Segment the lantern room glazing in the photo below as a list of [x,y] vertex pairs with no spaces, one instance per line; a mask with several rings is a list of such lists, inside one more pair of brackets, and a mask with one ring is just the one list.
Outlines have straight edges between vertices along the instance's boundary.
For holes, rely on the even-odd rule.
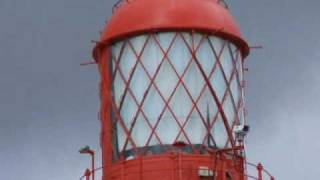
[[111,46],[111,59],[110,63],[112,75],[112,102],[113,154],[114,160],[121,158],[130,159],[134,158],[138,155],[160,154],[173,149],[175,144],[180,143],[184,144],[183,151],[187,153],[203,153],[206,147],[221,149],[231,147],[231,141],[234,141],[234,127],[244,125],[244,112],[242,84],[243,80],[242,69],[242,58],[240,50],[231,42],[218,36],[192,32],[161,32],[136,36],[116,42]]

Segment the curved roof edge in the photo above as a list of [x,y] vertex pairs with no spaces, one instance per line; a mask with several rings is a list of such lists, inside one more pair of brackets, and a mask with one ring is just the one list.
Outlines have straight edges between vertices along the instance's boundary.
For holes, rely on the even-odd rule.
[[226,8],[214,0],[160,0],[131,0],[133,1],[126,2],[116,10],[111,19],[103,31],[100,41],[97,44],[93,51],[93,55],[96,60],[99,50],[104,48],[104,46],[109,45],[119,40],[138,35],[157,32],[180,31],[193,31],[211,34],[227,39],[234,43],[241,51],[243,57],[246,57],[249,53],[249,47],[246,41],[243,39],[238,26],[234,19]]

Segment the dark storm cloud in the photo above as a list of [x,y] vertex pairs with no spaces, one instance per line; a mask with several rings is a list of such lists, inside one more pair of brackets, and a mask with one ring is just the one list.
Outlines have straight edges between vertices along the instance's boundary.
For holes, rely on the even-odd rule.
[[[46,0],[0,0],[0,7],[0,82],[1,86],[0,101],[1,122],[0,129],[0,167],[1,179],[12,180],[22,179],[29,180],[38,180],[77,179],[89,163],[89,159],[76,153],[83,144],[89,144],[100,153],[99,146],[99,123],[97,113],[99,105],[98,94],[98,75],[95,66],[79,67],[80,63],[91,59],[92,39],[98,39],[99,35],[98,31],[104,26],[104,22],[111,14],[111,8],[115,1],[63,0],[50,1]],[[320,2],[315,0],[304,1],[300,0],[265,1],[243,0],[230,2],[231,11],[238,21],[245,37],[251,45],[264,45],[263,50],[253,50],[246,62],[249,71],[246,75],[247,79],[246,97],[249,114],[247,119],[252,128],[248,138],[248,159],[255,162],[262,161],[278,179],[317,179],[317,154],[320,150],[319,134],[320,80],[319,68],[320,64],[320,41],[317,36],[320,31],[319,12]]]

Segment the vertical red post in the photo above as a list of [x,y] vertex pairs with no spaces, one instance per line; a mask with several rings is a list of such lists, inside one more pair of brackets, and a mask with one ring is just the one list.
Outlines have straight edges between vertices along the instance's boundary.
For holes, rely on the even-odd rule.
[[86,169],[84,176],[86,177],[86,180],[90,180],[90,177],[91,173],[89,169]]
[[95,174],[94,176],[95,172],[94,173],[95,169],[95,151],[91,150],[89,146],[87,146],[83,148],[79,151],[81,154],[89,154],[91,157],[91,164],[92,168],[91,166],[92,170],[91,168],[92,180],[96,179],[95,178]]
[[226,167],[224,166],[226,166],[224,162],[222,162],[222,163],[221,167],[222,165],[221,172],[221,179],[223,180],[227,180],[226,176],[226,172],[225,171]]
[[92,180],[95,180],[95,153],[93,150],[90,154],[92,157]]
[[261,180],[262,180],[262,175],[263,167],[261,163],[260,162],[257,166],[258,174],[258,179]]

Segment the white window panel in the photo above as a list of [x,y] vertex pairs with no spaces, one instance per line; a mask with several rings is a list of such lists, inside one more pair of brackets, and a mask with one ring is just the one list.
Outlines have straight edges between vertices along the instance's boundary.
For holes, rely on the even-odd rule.
[[139,105],[147,88],[150,83],[150,81],[147,75],[147,74],[140,63],[136,67],[135,71],[132,76],[132,78],[130,84],[131,90],[133,94],[133,95],[137,100]]
[[222,68],[223,69],[227,80],[229,80],[230,79],[233,68],[233,62],[228,45],[227,44],[224,48],[224,49],[220,57],[220,61]]
[[[189,50],[182,37],[183,36],[178,35],[171,49],[168,54],[171,64],[172,64],[179,75],[180,77],[182,74],[186,68],[191,58],[191,54]],[[187,41],[189,39],[188,37]]]
[[236,56],[235,54],[236,58],[236,63],[238,74],[238,76],[241,84],[241,80],[243,80],[243,73],[242,60],[240,51],[237,51]]
[[129,79],[129,76],[133,68],[136,63],[136,57],[133,51],[130,47],[128,43],[127,43],[123,51],[123,53],[121,59],[118,60],[120,61],[119,64],[120,70],[121,70],[126,81]]
[[203,69],[206,74],[207,77],[209,77],[209,75],[213,68],[216,61],[216,58],[212,49],[210,46],[208,39],[205,39],[199,47],[196,53],[197,60],[198,60],[201,65]]
[[218,66],[211,78],[211,82],[212,86],[220,101],[221,102],[225,93],[226,89],[226,82],[224,78],[220,67]]
[[143,110],[148,119],[152,126],[155,126],[155,124],[160,115],[164,108],[165,103],[156,90],[154,86],[151,86],[151,87],[146,98],[142,107]]
[[230,94],[229,94],[226,99],[223,105],[223,109],[226,115],[227,120],[230,127],[230,129],[234,121],[236,113],[235,115],[235,107],[233,105],[232,100]]
[[134,116],[135,116],[138,109],[138,108],[132,97],[128,91],[127,94],[125,97],[121,111],[121,116],[123,121],[127,128],[129,128],[132,122]]
[[174,118],[171,113],[168,109],[166,109],[156,129],[156,132],[159,137],[160,137],[162,144],[173,144],[177,136],[180,129]]
[[231,92],[235,102],[236,106],[238,105],[241,95],[241,93],[239,85],[237,81],[236,77],[234,77],[230,85]]
[[178,78],[174,72],[168,61],[164,61],[161,67],[158,75],[157,75],[155,79],[155,83],[162,95],[167,100],[172,93],[174,89],[177,84],[178,80]]
[[139,147],[145,146],[147,142],[147,141],[151,134],[151,130],[143,116],[142,113],[140,113],[133,127],[132,131],[131,136],[135,141],[136,145]]
[[137,55],[140,55],[143,48],[145,46],[149,36],[143,35],[139,35],[141,36],[132,37],[134,38],[129,39],[130,44],[132,45],[133,49]]
[[113,86],[113,91],[115,102],[117,106],[118,109],[120,105],[120,102],[124,93],[125,87],[125,83],[121,77],[120,72],[118,71],[115,76]]
[[[119,58],[121,54],[121,49],[122,49],[124,44],[123,44],[124,42],[122,41],[117,43],[116,43],[113,45],[111,50],[112,54],[112,60],[113,58],[114,62],[119,62],[117,61],[121,58]],[[115,69],[115,66],[113,66],[113,73]]]
[[117,139],[118,149],[121,151],[123,148],[125,144],[125,142],[127,138],[126,134],[123,128],[120,124],[120,122],[117,122]]
[[226,49],[225,45],[226,47],[226,41],[220,38],[213,36],[209,36],[209,41],[214,50],[217,57],[223,52],[221,51]]
[[208,117],[211,125],[213,118],[216,114],[218,110],[218,109],[213,97],[210,92],[208,88],[209,87],[206,87],[202,95],[197,104],[198,109],[200,110],[203,117],[206,118],[207,121]]
[[196,63],[193,61],[190,65],[183,79],[183,81],[188,90],[192,97],[195,102],[196,98],[200,95],[201,90],[205,83],[204,79]]
[[189,33],[185,33],[184,35],[186,35],[183,37],[188,38],[190,38],[190,36],[193,42],[193,46],[192,45],[192,43],[190,43],[190,47],[193,47],[194,47],[194,50],[196,50],[196,48],[200,45],[201,41],[205,40],[202,38],[205,38],[205,35],[203,34],[197,33],[193,33],[193,35]]
[[180,84],[172,98],[169,104],[170,104],[170,107],[179,121],[180,125],[184,123],[186,118],[188,114],[191,110],[192,104],[192,102],[185,89],[182,85],[183,84]]
[[194,109],[184,129],[188,137],[192,144],[201,144],[204,139],[205,136],[207,131],[206,130],[206,126],[205,126],[203,121],[200,117],[200,116],[196,110],[197,109]]
[[[160,45],[165,52],[167,52],[167,51],[172,43],[173,43],[176,41],[172,42],[176,36],[176,33],[159,33],[161,34],[157,34],[156,37]],[[161,48],[159,47],[158,47],[159,49]]]
[[215,141],[217,147],[220,148],[224,148],[225,145],[228,140],[228,134],[223,121],[221,116],[220,113],[212,129],[212,134]]
[[142,63],[148,72],[148,74],[152,77],[153,77],[156,71],[164,56],[163,52],[161,50],[158,45],[156,41],[153,37],[151,37],[148,42],[140,59]]

